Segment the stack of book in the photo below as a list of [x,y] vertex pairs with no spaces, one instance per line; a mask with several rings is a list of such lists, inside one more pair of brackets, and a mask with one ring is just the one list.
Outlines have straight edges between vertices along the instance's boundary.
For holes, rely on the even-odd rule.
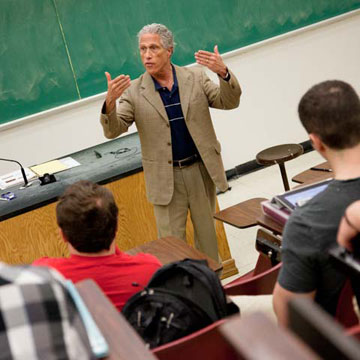
[[263,201],[261,205],[263,213],[282,225],[285,225],[286,222],[294,209],[299,206],[302,206],[308,201],[321,192],[325,190],[328,185],[333,179],[328,179],[323,181],[315,183],[292,190],[276,196],[269,200]]
[[282,225],[286,225],[285,224],[289,217],[291,213],[291,211],[285,207],[282,206],[273,201],[275,199],[274,198],[271,200],[267,200],[262,202],[261,205],[263,213]]

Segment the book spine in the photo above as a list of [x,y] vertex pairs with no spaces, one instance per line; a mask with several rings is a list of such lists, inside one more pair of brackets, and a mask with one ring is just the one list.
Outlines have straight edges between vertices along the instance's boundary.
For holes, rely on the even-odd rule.
[[280,210],[274,209],[270,206],[272,205],[262,203],[261,205],[263,210],[264,214],[268,216],[274,220],[282,225],[286,225],[285,224],[288,219],[289,215],[288,215],[284,213]]

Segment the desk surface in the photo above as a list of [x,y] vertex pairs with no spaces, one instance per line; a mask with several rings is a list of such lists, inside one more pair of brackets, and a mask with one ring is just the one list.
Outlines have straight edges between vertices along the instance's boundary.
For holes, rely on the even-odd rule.
[[129,254],[134,255],[140,252],[149,253],[153,255],[158,258],[160,262],[164,265],[172,262],[182,260],[186,258],[201,260],[207,260],[209,267],[220,275],[222,269],[222,265],[198,250],[189,245],[184,241],[174,237],[170,236],[168,237],[162,238],[152,241],[146,243],[125,252]]
[[268,199],[262,198],[253,198],[230,207],[220,211],[215,214],[214,218],[221,221],[234,226],[242,229],[257,225],[257,219],[258,215],[262,213],[261,206],[261,202]]
[[255,313],[241,318],[233,318],[223,324],[220,328],[221,333],[235,350],[241,359],[250,359],[254,360],[271,359],[284,359],[311,360],[320,359],[310,348],[299,339],[287,330],[280,327],[275,324],[262,313]]
[[[308,170],[302,172],[298,174],[292,178],[292,181],[302,184],[304,183],[308,184],[316,182],[325,180],[333,177],[333,173],[331,172],[325,171],[321,171],[308,169]],[[330,164],[327,162],[323,162],[313,167],[313,168],[326,169],[330,169]]]
[[[56,201],[57,197],[61,195],[67,186],[80,180],[89,180],[96,183],[105,184],[137,172],[142,170],[140,141],[137,133],[127,135],[69,155],[82,165],[55,174],[57,182],[41,186],[39,180],[35,180],[33,185],[23,190],[19,190],[19,186],[5,190],[15,192],[16,198],[8,202],[0,201],[0,221],[4,220],[35,209]],[[95,149],[102,157],[98,158],[95,153]]]

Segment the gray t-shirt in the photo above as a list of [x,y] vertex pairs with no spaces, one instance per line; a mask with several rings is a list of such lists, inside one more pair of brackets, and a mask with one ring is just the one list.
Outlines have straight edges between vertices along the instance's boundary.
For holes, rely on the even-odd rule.
[[354,201],[360,199],[360,178],[343,181],[335,180],[331,182],[325,190],[306,203],[304,206],[296,208],[286,224],[283,235],[282,248],[282,266],[278,280],[280,285],[291,292],[300,293],[310,292],[316,290],[315,301],[331,314],[335,315],[338,297],[346,279],[345,275],[337,271],[329,262],[327,251],[331,246],[335,245],[338,226],[347,206]]

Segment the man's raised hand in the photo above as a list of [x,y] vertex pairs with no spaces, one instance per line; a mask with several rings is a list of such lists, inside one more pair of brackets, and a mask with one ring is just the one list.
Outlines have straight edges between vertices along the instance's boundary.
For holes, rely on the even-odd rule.
[[110,73],[106,72],[105,73],[107,79],[108,89],[106,99],[106,111],[108,114],[114,109],[116,105],[116,101],[130,85],[131,83],[130,76],[128,75],[120,75],[112,80]]
[[224,63],[218,50],[218,46],[216,45],[215,45],[213,53],[208,51],[200,50],[195,53],[195,58],[197,63],[201,65],[203,65],[207,67],[212,71],[224,78],[226,77],[227,71],[226,65]]

